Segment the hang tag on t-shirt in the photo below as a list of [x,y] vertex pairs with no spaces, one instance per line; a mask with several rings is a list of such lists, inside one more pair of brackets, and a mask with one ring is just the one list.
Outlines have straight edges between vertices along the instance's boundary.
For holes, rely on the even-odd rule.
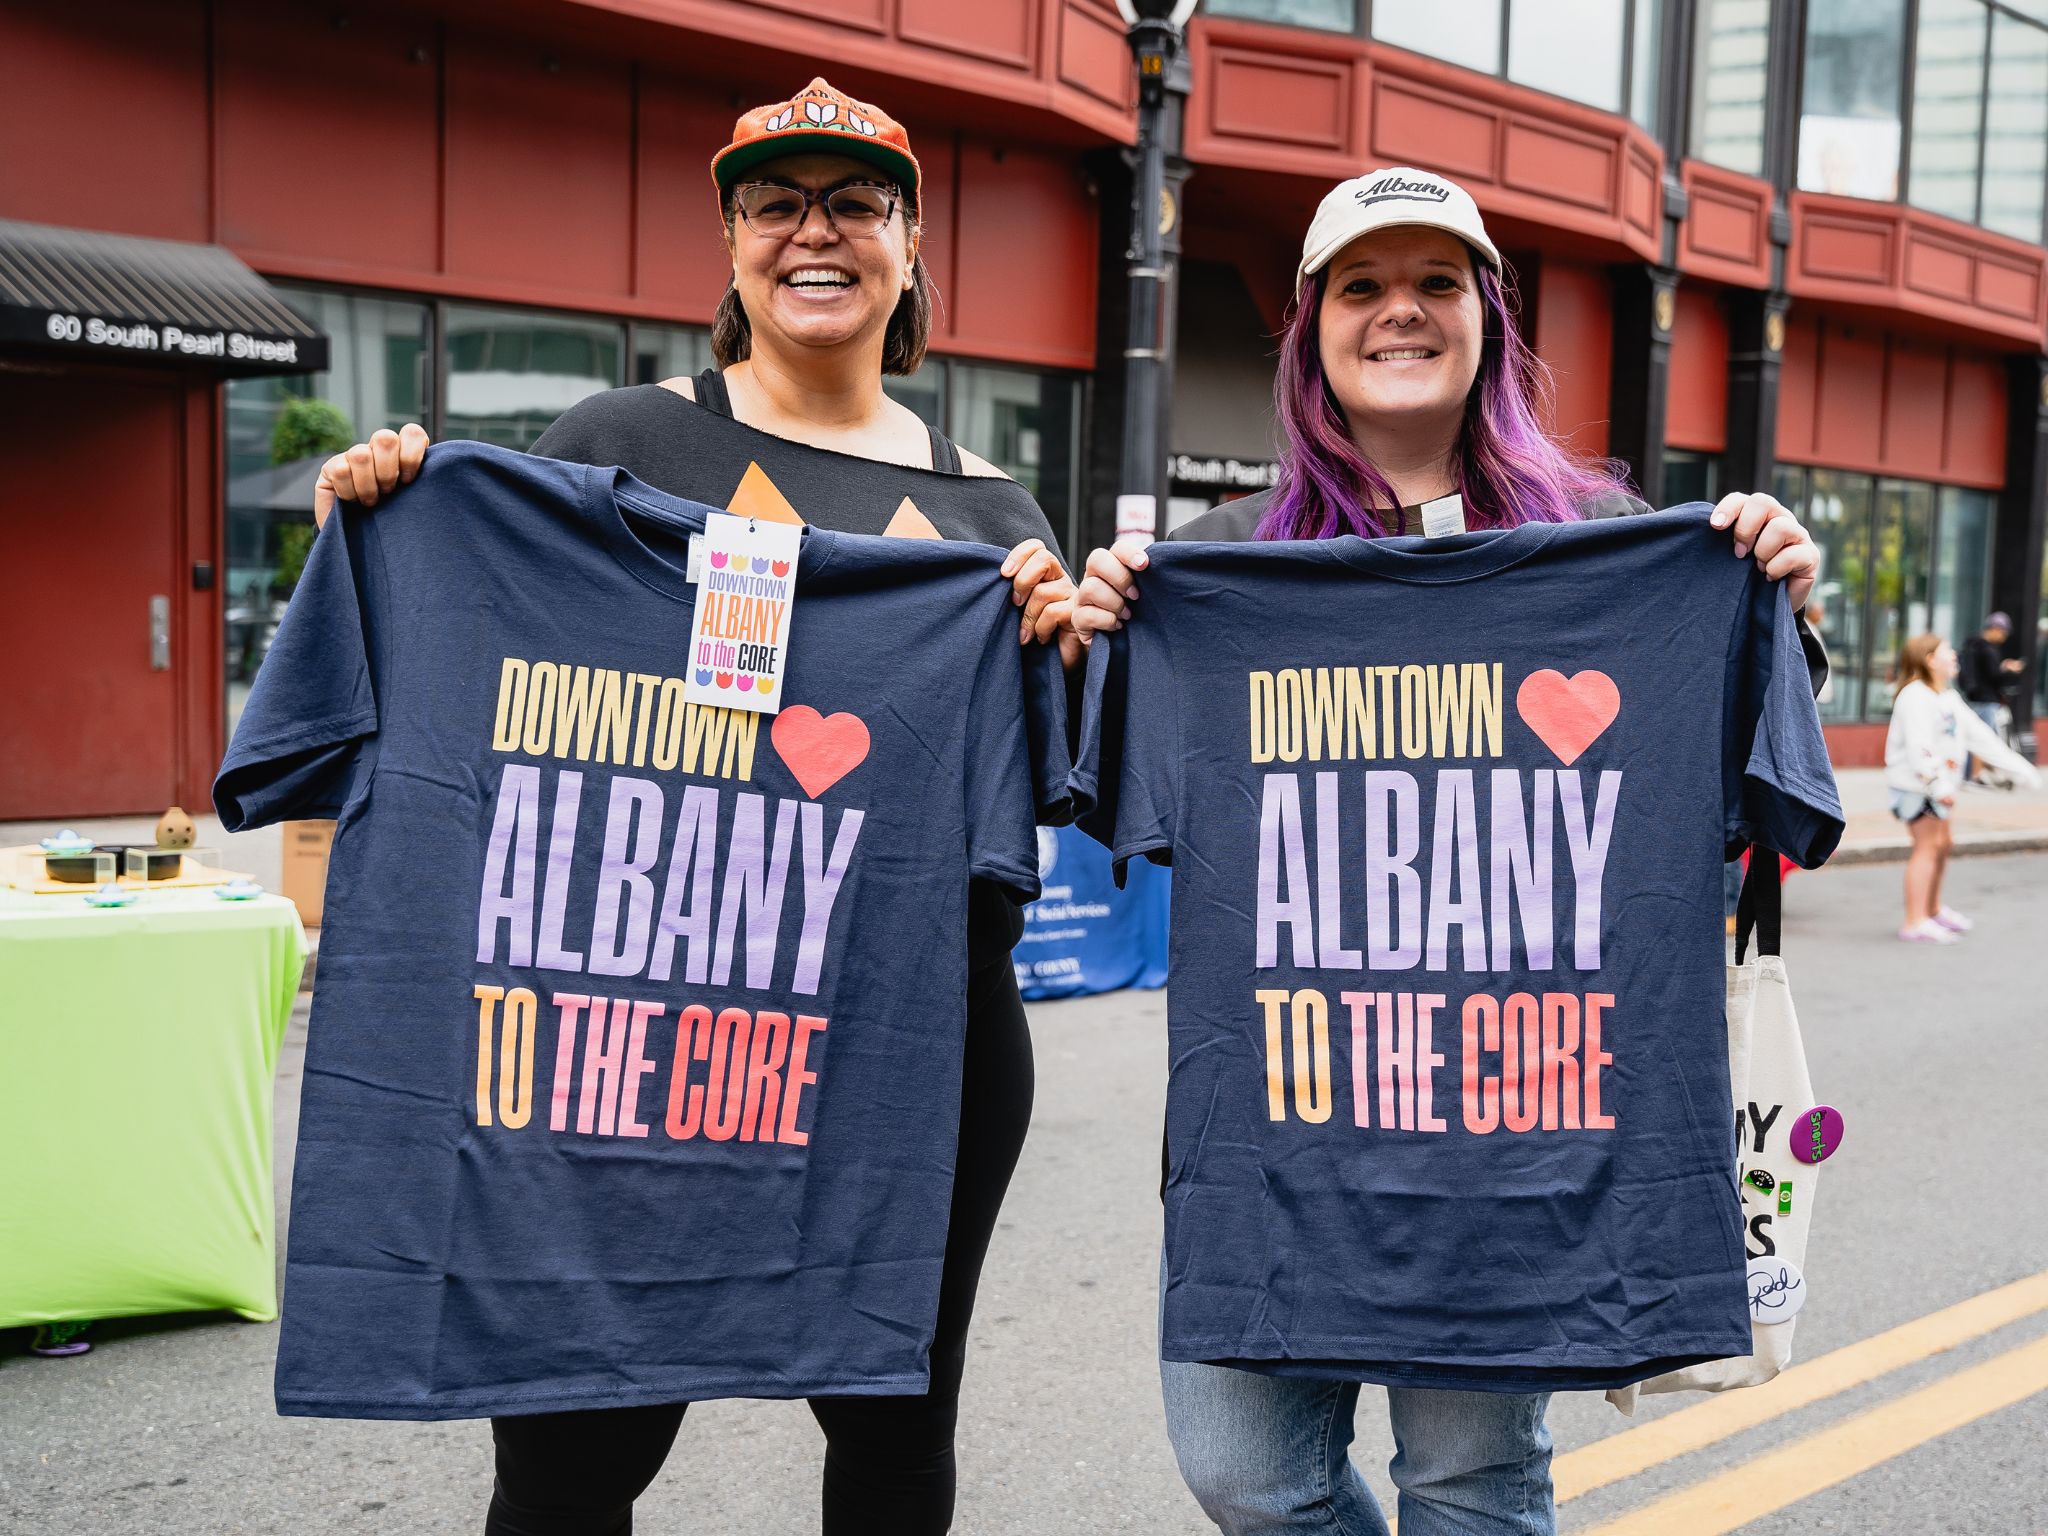
[[1467,532],[1462,495],[1455,493],[1422,504],[1419,510],[1425,537],[1434,539]]
[[782,703],[789,632],[802,527],[715,512],[708,514],[701,544],[703,559],[693,619],[684,696],[686,702],[775,714]]
[[692,534],[689,539],[686,566],[686,580],[693,585],[701,582],[704,565],[704,539],[702,534]]

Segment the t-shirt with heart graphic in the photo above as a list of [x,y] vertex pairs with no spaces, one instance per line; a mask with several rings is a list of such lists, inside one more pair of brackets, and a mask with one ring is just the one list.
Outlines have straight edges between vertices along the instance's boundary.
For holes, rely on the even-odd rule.
[[1091,652],[1075,786],[1082,824],[1124,860],[1172,864],[1164,1357],[1343,1380],[1505,1391],[1605,1388],[1751,1349],[1724,1014],[1723,856],[1753,841],[1812,866],[1835,848],[1843,817],[1788,602],[1695,506],[1634,517],[1423,539],[1154,544],[1133,621]]
[[291,817],[336,817],[317,994],[309,1027],[277,1374],[282,1412],[333,1416],[450,1418],[697,1400],[924,1392],[946,1240],[959,1116],[969,881],[1001,883],[1021,902],[1038,894],[1035,821],[1065,818],[1065,687],[1055,651],[1020,644],[999,548],[805,530],[777,715],[683,704],[692,602],[686,547],[709,511],[604,468],[440,443],[399,507],[369,516],[348,505],[320,535],[243,714],[214,793],[231,830]]

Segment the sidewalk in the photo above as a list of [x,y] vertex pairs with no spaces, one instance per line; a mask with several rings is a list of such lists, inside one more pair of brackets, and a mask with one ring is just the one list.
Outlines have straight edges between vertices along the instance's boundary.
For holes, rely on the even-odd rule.
[[[1956,856],[2048,849],[2048,789],[2001,791],[1965,788],[1960,794],[1954,811]],[[1836,774],[1846,818],[1845,834],[1830,864],[1904,861],[1911,843],[1904,825],[1891,815],[1882,769],[1843,769]]]

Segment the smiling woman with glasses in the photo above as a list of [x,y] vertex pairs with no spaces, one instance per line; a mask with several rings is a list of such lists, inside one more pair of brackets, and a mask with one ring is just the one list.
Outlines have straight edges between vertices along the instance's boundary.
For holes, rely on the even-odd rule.
[[[1031,494],[991,465],[955,445],[882,390],[883,375],[915,373],[931,335],[934,291],[920,255],[919,170],[903,128],[818,79],[792,99],[747,112],[711,165],[731,273],[713,323],[714,367],[692,377],[598,393],[574,405],[534,444],[534,453],[585,464],[619,465],[660,490],[719,507],[751,494],[756,513],[783,503],[804,521],[845,532],[967,540],[1006,548],[1021,641],[1053,641],[1075,593],[1056,556],[1053,532]],[[904,1317],[902,1327],[931,1327],[929,1391],[919,1395],[824,1397],[810,1403],[826,1439],[822,1528],[830,1536],[933,1536],[950,1528],[955,1489],[954,1432],[967,1332],[983,1258],[1031,1115],[1031,1044],[1009,952],[1022,934],[1022,913],[994,882],[971,882],[964,943],[969,980],[952,1193],[936,1319]],[[497,1475],[486,1531],[493,1536],[609,1536],[631,1530],[632,1505],[659,1471],[686,1414],[683,1404],[504,1417],[493,1421]],[[338,496],[372,505],[416,476],[428,446],[425,432],[411,425],[329,459],[316,493],[322,517]],[[603,1353],[604,1338],[561,1340],[566,1350]],[[1079,661],[1079,638],[1058,634],[1065,661]],[[648,1191],[650,1210],[674,1192]]]

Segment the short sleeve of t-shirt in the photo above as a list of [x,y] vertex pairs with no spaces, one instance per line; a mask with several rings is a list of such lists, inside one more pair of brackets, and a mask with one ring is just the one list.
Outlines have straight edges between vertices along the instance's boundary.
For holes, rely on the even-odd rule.
[[1019,900],[1035,900],[1039,894],[1036,824],[1059,825],[1071,820],[1064,683],[1057,648],[1035,643],[1022,646],[1007,619],[996,624],[984,647],[970,703],[963,780],[970,875],[998,883]]
[[1753,843],[1776,850],[1807,869],[1822,863],[1834,851],[1843,829],[1843,811],[1810,686],[1810,675],[1783,584],[1753,579],[1731,633],[1727,662],[1731,674],[1726,695],[1732,715],[1724,732],[1723,785],[1726,839],[1730,850]]
[[1160,864],[1171,864],[1182,756],[1178,744],[1178,709],[1148,710],[1134,729],[1129,722],[1131,700],[1151,697],[1174,687],[1161,626],[1136,623],[1099,637],[1090,649],[1074,784],[1076,823],[1111,850],[1115,882],[1121,887],[1127,860],[1143,855]]
[[289,818],[334,818],[348,801],[379,726],[359,578],[364,554],[358,513],[345,507],[332,516],[318,536],[273,642],[259,670],[213,792],[216,809],[228,831],[240,831]]

